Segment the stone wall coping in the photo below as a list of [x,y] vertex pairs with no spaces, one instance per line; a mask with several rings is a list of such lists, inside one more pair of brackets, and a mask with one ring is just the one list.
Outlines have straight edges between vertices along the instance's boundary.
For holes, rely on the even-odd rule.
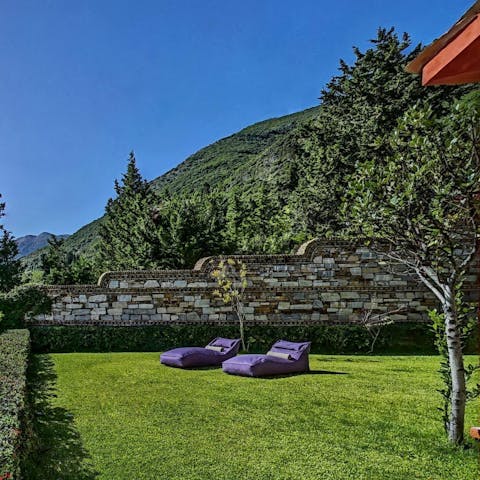
[[[164,288],[160,287],[144,288],[117,288],[113,289],[90,286],[83,288],[79,286],[41,287],[48,295],[59,295],[76,294],[74,295],[89,294],[108,295],[127,294],[185,292],[202,292],[214,290],[219,287],[213,286],[202,287],[172,287]],[[244,292],[261,292],[265,291],[276,292],[307,291],[336,291],[367,292],[371,291],[386,292],[406,292],[429,291],[426,286],[420,284],[414,288],[402,286],[395,287],[387,286],[317,286],[271,286],[247,287]],[[480,292],[480,287],[476,286],[467,286],[463,290],[469,292]]]
[[[104,272],[99,278],[96,286],[103,287],[108,286],[110,280],[129,279],[129,280],[142,279],[150,279],[155,280],[168,277],[172,279],[181,278],[182,280],[188,278],[204,278],[209,272],[209,263],[211,260],[218,261],[231,258],[241,261],[249,265],[254,265],[259,268],[266,267],[272,267],[278,264],[299,264],[303,263],[307,264],[312,262],[314,255],[319,253],[318,250],[323,248],[327,249],[332,248],[350,248],[352,247],[373,249],[369,246],[374,240],[365,238],[348,239],[332,238],[326,239],[314,238],[305,242],[297,248],[296,252],[292,254],[234,255],[223,255],[204,257],[198,260],[193,269],[183,269],[165,270],[161,269],[145,270],[135,270],[113,271]],[[387,248],[387,244],[379,240],[375,240],[375,244],[377,248],[383,245]],[[480,258],[473,262],[472,267],[480,264]]]
[[[238,255],[224,255],[205,257],[198,260],[193,269],[196,271],[204,270],[209,261],[213,259],[218,259],[233,258],[254,263],[265,263],[270,264],[272,260],[280,260],[287,259],[293,262],[310,261],[312,257],[312,253],[319,247],[327,248],[348,247],[356,246],[369,248],[368,244],[372,242],[372,239],[362,238],[350,239],[332,238],[328,239],[322,238],[314,238],[301,244],[293,254],[282,254]],[[382,245],[382,242],[377,241],[377,245]]]
[[[146,326],[164,326],[197,325],[220,326],[238,326],[238,321],[183,321],[179,320],[167,321],[134,321],[126,322],[121,324],[117,321],[110,321],[93,320],[89,321],[27,321],[28,324],[34,326],[86,326],[127,327]],[[362,325],[359,321],[352,320],[348,322],[336,320],[303,320],[300,325],[299,322],[294,320],[290,321],[286,320],[254,321],[244,320],[244,326],[295,326],[322,325],[326,326],[341,325]],[[407,324],[418,323],[418,321],[408,320],[394,322],[397,324]]]

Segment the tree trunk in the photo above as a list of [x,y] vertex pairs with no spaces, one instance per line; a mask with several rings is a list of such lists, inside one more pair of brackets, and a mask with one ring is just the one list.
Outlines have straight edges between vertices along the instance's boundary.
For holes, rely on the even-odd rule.
[[443,306],[445,325],[447,339],[448,357],[452,382],[451,403],[451,409],[448,430],[449,441],[457,445],[461,445],[464,441],[464,423],[466,399],[466,383],[463,356],[460,334],[455,303],[455,297],[453,294],[445,299]]
[[245,351],[247,351],[244,332],[244,324],[243,320],[244,320],[243,306],[241,302],[237,299],[234,305],[239,321],[240,333],[242,349]]

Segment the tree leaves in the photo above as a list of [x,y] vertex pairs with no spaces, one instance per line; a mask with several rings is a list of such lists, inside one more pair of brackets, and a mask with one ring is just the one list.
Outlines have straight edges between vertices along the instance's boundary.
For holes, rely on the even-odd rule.
[[133,151],[129,159],[126,173],[122,177],[122,182],[115,181],[114,187],[117,194],[116,199],[109,199],[106,206],[106,216],[100,227],[100,239],[98,251],[98,261],[103,270],[121,270],[150,268],[154,266],[152,247],[154,240],[155,227],[154,222],[154,208],[159,200],[147,181],[143,179],[136,165],[136,161]]
[[240,328],[240,335],[242,343],[242,349],[246,349],[244,330],[244,323],[245,319],[243,301],[244,292],[248,284],[247,275],[247,266],[239,259],[229,257],[228,259],[211,260],[210,264],[212,268],[211,275],[216,281],[219,288],[213,291],[213,295],[221,299],[224,304],[231,304],[232,310],[236,312]]
[[[24,270],[19,259],[15,259],[18,253],[18,248],[14,238],[4,227],[1,223],[0,225],[0,292],[7,292],[21,283],[21,277]],[[5,214],[5,203],[0,201],[0,220]],[[0,199],[2,198],[0,193]]]

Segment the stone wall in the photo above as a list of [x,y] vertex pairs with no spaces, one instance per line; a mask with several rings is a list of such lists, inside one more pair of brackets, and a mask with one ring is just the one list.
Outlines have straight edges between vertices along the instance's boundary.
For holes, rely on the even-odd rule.
[[[361,242],[352,242],[316,239],[303,244],[294,255],[234,256],[247,264],[248,280],[244,303],[247,324],[280,325],[356,323],[365,311],[392,312],[391,319],[398,321],[426,321],[426,311],[436,305],[435,298],[421,283],[397,269],[393,269]],[[107,272],[101,276],[97,285],[48,287],[47,291],[54,301],[51,315],[38,315],[29,322],[34,325],[135,325],[205,323],[225,325],[235,323],[237,318],[230,308],[212,294],[217,287],[211,275],[212,263],[222,257],[200,259],[193,270]],[[479,261],[472,266],[467,282],[466,294],[478,300],[476,281],[479,271]]]

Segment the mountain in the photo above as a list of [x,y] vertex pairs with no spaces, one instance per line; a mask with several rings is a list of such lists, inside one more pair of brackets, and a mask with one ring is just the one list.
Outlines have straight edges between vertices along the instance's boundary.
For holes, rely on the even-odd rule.
[[[173,169],[155,179],[151,183],[158,192],[187,193],[203,189],[207,185],[212,188],[219,187],[226,190],[240,184],[249,185],[266,175],[270,175],[272,159],[278,159],[290,134],[299,127],[307,124],[316,117],[321,107],[317,106],[292,114],[263,121],[247,127],[200,150],[189,157]],[[82,253],[88,257],[94,255],[99,225],[102,219],[100,218],[83,227],[65,240],[65,249],[76,254]],[[28,269],[39,267],[42,249],[34,251],[23,260]]]
[[[264,170],[265,163],[259,166],[257,160],[268,152],[271,159],[277,156],[284,140],[297,128],[308,123],[316,117],[322,108],[318,106],[292,114],[263,121],[247,127],[200,150],[189,157],[178,166],[152,181],[152,185],[160,191],[167,189],[172,193],[186,193],[201,189],[206,185],[213,187],[222,187],[227,189],[240,184],[248,184],[253,177],[258,178],[259,170]],[[255,164],[256,168],[252,169]]]
[[[354,48],[355,60],[351,66],[341,60],[339,75],[333,77],[321,94],[321,105],[292,114],[263,121],[247,127],[198,151],[174,168],[151,182],[168,207],[168,200],[180,196],[195,198],[194,192],[221,192],[222,202],[228,206],[229,238],[234,241],[233,251],[264,253],[287,251],[290,246],[311,237],[325,235],[341,235],[343,227],[340,208],[351,176],[357,166],[366,162],[383,163],[385,157],[392,154],[389,137],[404,114],[414,105],[428,105],[436,115],[444,115],[448,104],[468,91],[468,87],[440,87],[432,89],[423,88],[418,78],[406,73],[405,66],[418,52],[420,47],[412,49],[408,35],[398,36],[393,29],[379,29],[371,47],[364,52]],[[65,240],[65,250],[74,256],[94,257],[98,246],[100,218],[85,226]],[[29,269],[39,265],[41,249],[23,260]]]
[[[28,235],[21,237],[17,238],[16,241],[19,250],[18,259],[29,255],[47,246],[48,244],[48,240],[54,235],[47,232],[43,232],[38,235]],[[66,239],[70,235],[64,234],[62,235],[57,235],[58,238]]]

